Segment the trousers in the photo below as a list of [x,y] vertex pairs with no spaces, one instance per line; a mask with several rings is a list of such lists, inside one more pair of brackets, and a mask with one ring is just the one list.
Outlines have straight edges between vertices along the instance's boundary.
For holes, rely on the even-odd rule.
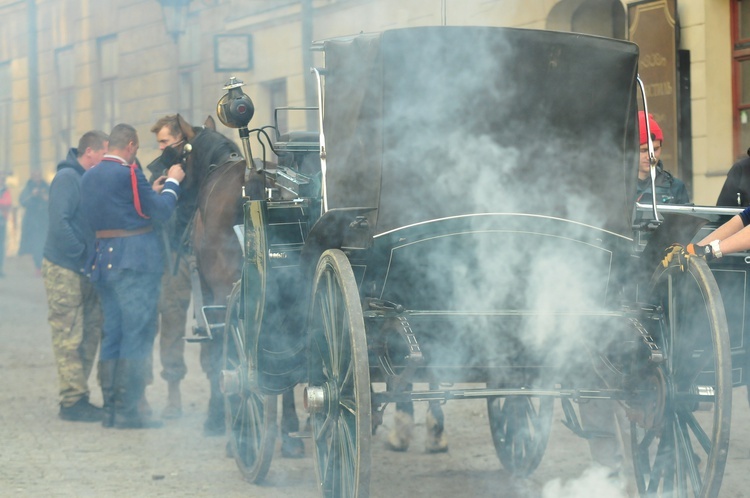
[[100,340],[102,327],[102,314],[98,297],[91,282],[81,274],[54,264],[45,259],[42,263],[42,274],[48,302],[48,320],[50,325],[53,351],[57,366],[61,406],[70,407],[83,397],[89,395],[88,380],[92,370]]
[[144,360],[152,355],[154,340],[157,328],[157,306],[161,284],[161,274],[139,272],[131,270],[121,270],[112,273],[105,278],[94,282],[100,296],[104,318],[103,335],[100,356],[102,361],[114,359],[129,359]]

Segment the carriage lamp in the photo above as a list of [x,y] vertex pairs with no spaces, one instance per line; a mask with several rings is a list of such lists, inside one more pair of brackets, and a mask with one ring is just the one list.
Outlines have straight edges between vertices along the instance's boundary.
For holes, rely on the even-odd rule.
[[254,115],[254,106],[252,101],[249,96],[242,91],[243,82],[231,77],[224,87],[227,92],[219,101],[217,105],[217,114],[222,123],[227,126],[233,128],[245,128]]
[[243,82],[231,77],[224,87],[227,92],[219,101],[217,105],[217,115],[222,123],[226,126],[232,128],[239,128],[239,133],[243,148],[246,163],[245,182],[249,180],[250,172],[255,171],[259,173],[263,171],[262,167],[256,168],[253,160],[250,146],[249,133],[247,126],[254,114],[254,106],[252,101],[249,96],[242,91]]
[[162,7],[164,22],[167,33],[173,37],[176,42],[180,34],[186,32],[187,17],[189,6],[191,0],[158,0]]

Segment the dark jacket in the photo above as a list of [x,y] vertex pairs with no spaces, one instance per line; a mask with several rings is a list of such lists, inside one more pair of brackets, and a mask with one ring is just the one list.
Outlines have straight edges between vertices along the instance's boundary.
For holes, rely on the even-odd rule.
[[[666,204],[689,204],[690,202],[686,187],[683,182],[664,169],[661,160],[656,165],[656,175],[655,182],[657,197],[657,203]],[[651,202],[651,180],[650,176],[643,180],[638,179],[636,198],[638,202]]]
[[50,186],[49,201],[49,223],[44,251],[44,257],[52,263],[70,270],[83,273],[88,254],[93,246],[94,235],[85,219],[81,206],[81,178],[85,171],[78,161],[76,148],[72,148],[69,152],[67,158],[58,164],[56,174]]
[[741,207],[750,205],[750,157],[745,157],[737,162],[731,167],[717,200],[716,206],[722,206]]
[[[91,228],[96,231],[107,230],[136,230],[152,228],[154,221],[165,221],[170,217],[176,205],[180,187],[175,183],[167,182],[160,195],[154,191],[139,168],[135,168],[136,188],[143,217],[137,212],[130,167],[109,156],[105,156],[103,161],[86,172],[82,179],[83,207]],[[114,275],[117,271],[128,270],[146,273],[163,273],[164,259],[161,242],[156,231],[151,231],[131,236],[96,239],[95,253],[91,266],[91,277],[94,281]]]

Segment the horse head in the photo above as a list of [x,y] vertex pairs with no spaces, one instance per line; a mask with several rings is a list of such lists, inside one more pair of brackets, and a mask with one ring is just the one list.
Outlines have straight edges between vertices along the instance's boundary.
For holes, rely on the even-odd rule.
[[212,170],[228,161],[241,159],[240,149],[233,141],[216,131],[214,119],[209,116],[206,120],[203,127],[193,127],[183,120],[180,124],[187,141],[191,148],[185,163],[186,177],[182,185],[183,191],[193,195],[197,195],[198,190]]

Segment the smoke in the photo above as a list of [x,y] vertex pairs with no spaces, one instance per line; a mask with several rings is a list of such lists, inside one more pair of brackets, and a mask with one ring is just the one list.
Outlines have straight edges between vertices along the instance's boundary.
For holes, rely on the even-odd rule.
[[547,483],[542,490],[542,498],[598,498],[602,497],[611,498],[627,498],[628,494],[622,482],[610,476],[611,470],[604,467],[596,466],[585,470],[581,476],[577,478],[567,480],[561,479],[555,479]]

